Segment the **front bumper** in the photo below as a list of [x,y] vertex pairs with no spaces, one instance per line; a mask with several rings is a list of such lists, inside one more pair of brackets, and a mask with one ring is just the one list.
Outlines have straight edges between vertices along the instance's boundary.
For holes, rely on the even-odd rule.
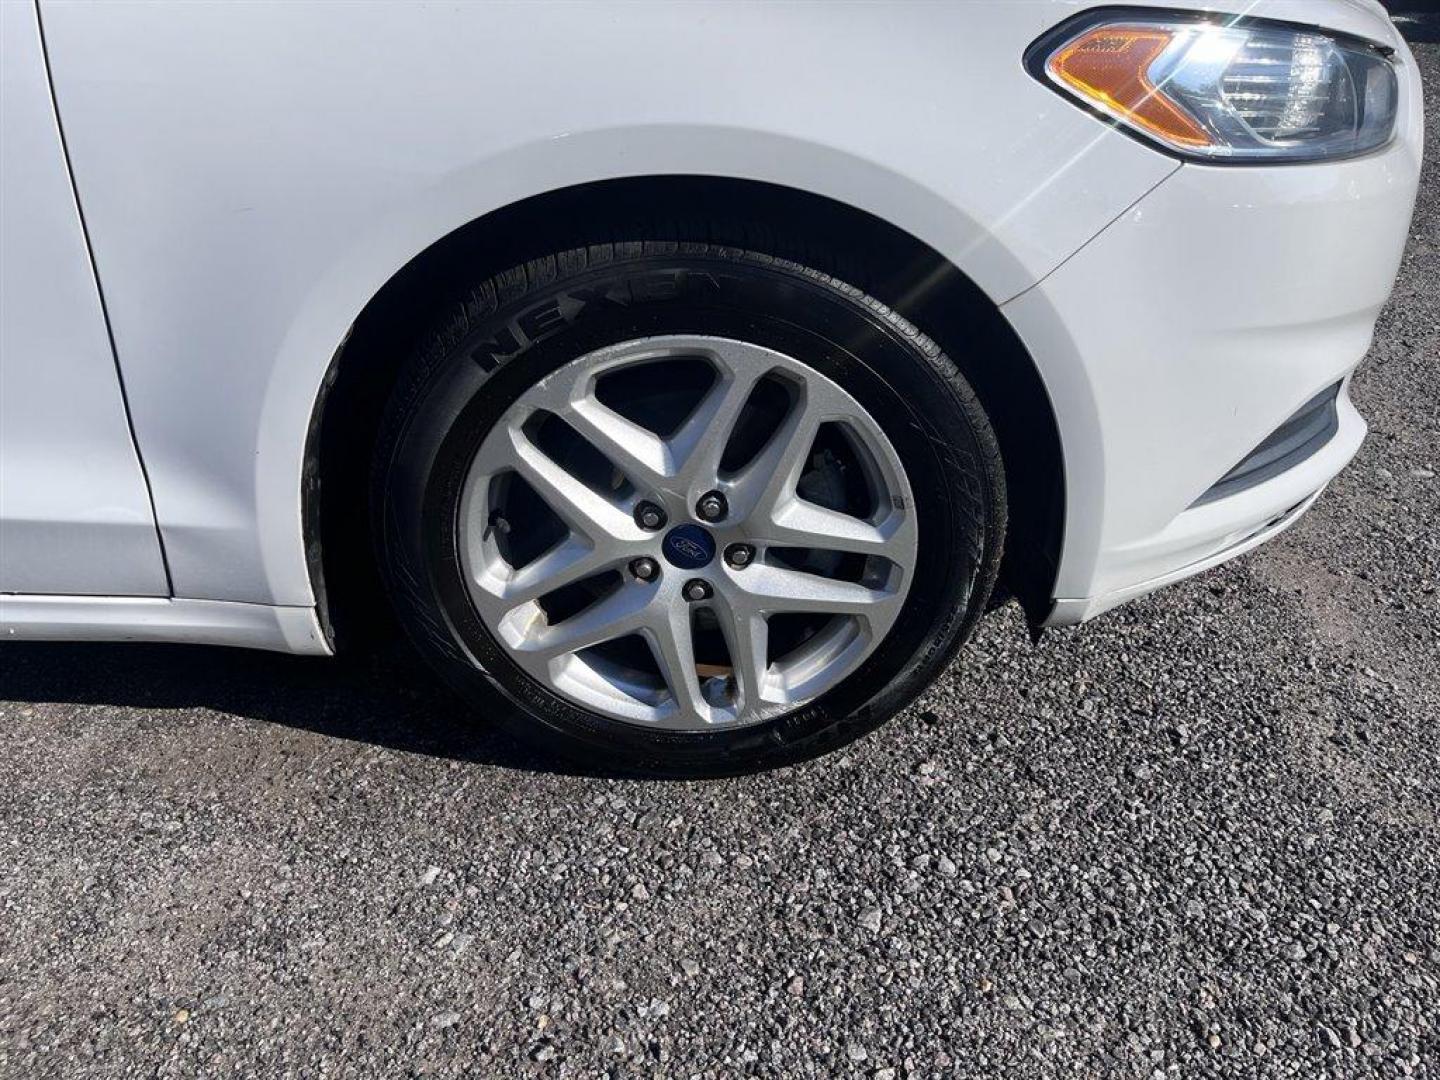
[[1057,597],[1046,625],[1071,625],[1088,620],[1120,604],[1210,568],[1259,546],[1291,526],[1312,506],[1332,478],[1353,458],[1365,436],[1366,425],[1343,388],[1337,402],[1338,427],[1322,448],[1282,474],[1235,495],[1196,505],[1176,516],[1164,529],[1110,555],[1107,573],[1120,584],[1096,595],[1075,598]]
[[[1056,412],[1065,460],[1066,519],[1049,626],[1077,622],[1254,547],[1291,524],[1357,451],[1366,427],[1348,399],[1348,376],[1367,351],[1378,311],[1390,293],[1406,238],[1419,178],[1423,117],[1418,70],[1401,42],[1401,104],[1396,137],[1383,151],[1345,162],[1265,167],[1184,165],[1042,282],[1002,307],[1040,368]],[[1325,444],[1291,468],[1240,491],[1207,501],[1204,494],[1312,397],[1339,381],[1337,426]]]

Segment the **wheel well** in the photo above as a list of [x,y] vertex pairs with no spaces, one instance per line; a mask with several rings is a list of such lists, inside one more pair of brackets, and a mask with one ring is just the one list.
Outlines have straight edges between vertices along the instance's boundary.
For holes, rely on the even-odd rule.
[[1060,440],[1047,394],[1029,354],[993,303],[944,257],[912,236],[861,210],[806,192],[757,182],[704,177],[664,176],[597,182],[537,196],[488,214],[439,240],[398,271],[364,308],[332,362],[310,429],[305,483],[307,546],[321,617],[341,648],[388,625],[388,613],[370,545],[368,508],[370,464],[380,419],[399,367],[398,361],[472,282],[556,249],[624,239],[694,239],[748,248],[805,263],[855,285],[898,310],[941,344],[975,387],[998,433],[1006,470],[1010,520],[997,600],[1017,597],[1033,624],[1049,613],[1065,510]]

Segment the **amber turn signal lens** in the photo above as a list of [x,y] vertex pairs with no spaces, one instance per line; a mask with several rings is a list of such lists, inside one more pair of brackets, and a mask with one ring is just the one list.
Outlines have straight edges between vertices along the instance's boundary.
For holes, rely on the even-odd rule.
[[1149,80],[1148,71],[1175,38],[1173,31],[1155,26],[1105,25],[1085,33],[1053,55],[1046,64],[1051,76],[1083,97],[1116,116],[1176,144],[1193,147],[1211,146],[1213,141],[1209,134],[1180,106]]

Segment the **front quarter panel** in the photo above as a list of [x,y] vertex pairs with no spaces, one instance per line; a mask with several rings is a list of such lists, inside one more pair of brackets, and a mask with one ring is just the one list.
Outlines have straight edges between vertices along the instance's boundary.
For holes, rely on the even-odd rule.
[[455,228],[518,199],[582,182],[628,176],[685,173],[756,179],[822,194],[878,215],[931,244],[1000,303],[1030,287],[1178,167],[1172,160],[1097,123],[1025,74],[1021,56],[1033,38],[1075,9],[1066,3],[992,0],[952,4],[360,4],[71,4],[41,4],[56,88],[178,596],[285,604],[313,603],[304,552],[300,489],[306,431],[326,366],[365,303],[410,259]]

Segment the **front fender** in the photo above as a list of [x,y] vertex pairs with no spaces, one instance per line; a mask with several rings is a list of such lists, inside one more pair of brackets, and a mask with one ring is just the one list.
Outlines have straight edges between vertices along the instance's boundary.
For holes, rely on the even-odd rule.
[[363,5],[336,19],[331,4],[42,6],[56,91],[176,589],[182,596],[302,605],[314,602],[304,554],[300,491],[307,426],[328,362],[365,303],[406,263],[451,231],[518,200],[590,180],[692,173],[764,181],[827,196],[889,221],[942,253],[999,304],[1032,286],[1177,167],[1170,159],[1097,123],[1033,80],[1021,67],[1025,46],[1070,10],[1066,4],[984,0],[962,4],[851,5],[612,4]]

